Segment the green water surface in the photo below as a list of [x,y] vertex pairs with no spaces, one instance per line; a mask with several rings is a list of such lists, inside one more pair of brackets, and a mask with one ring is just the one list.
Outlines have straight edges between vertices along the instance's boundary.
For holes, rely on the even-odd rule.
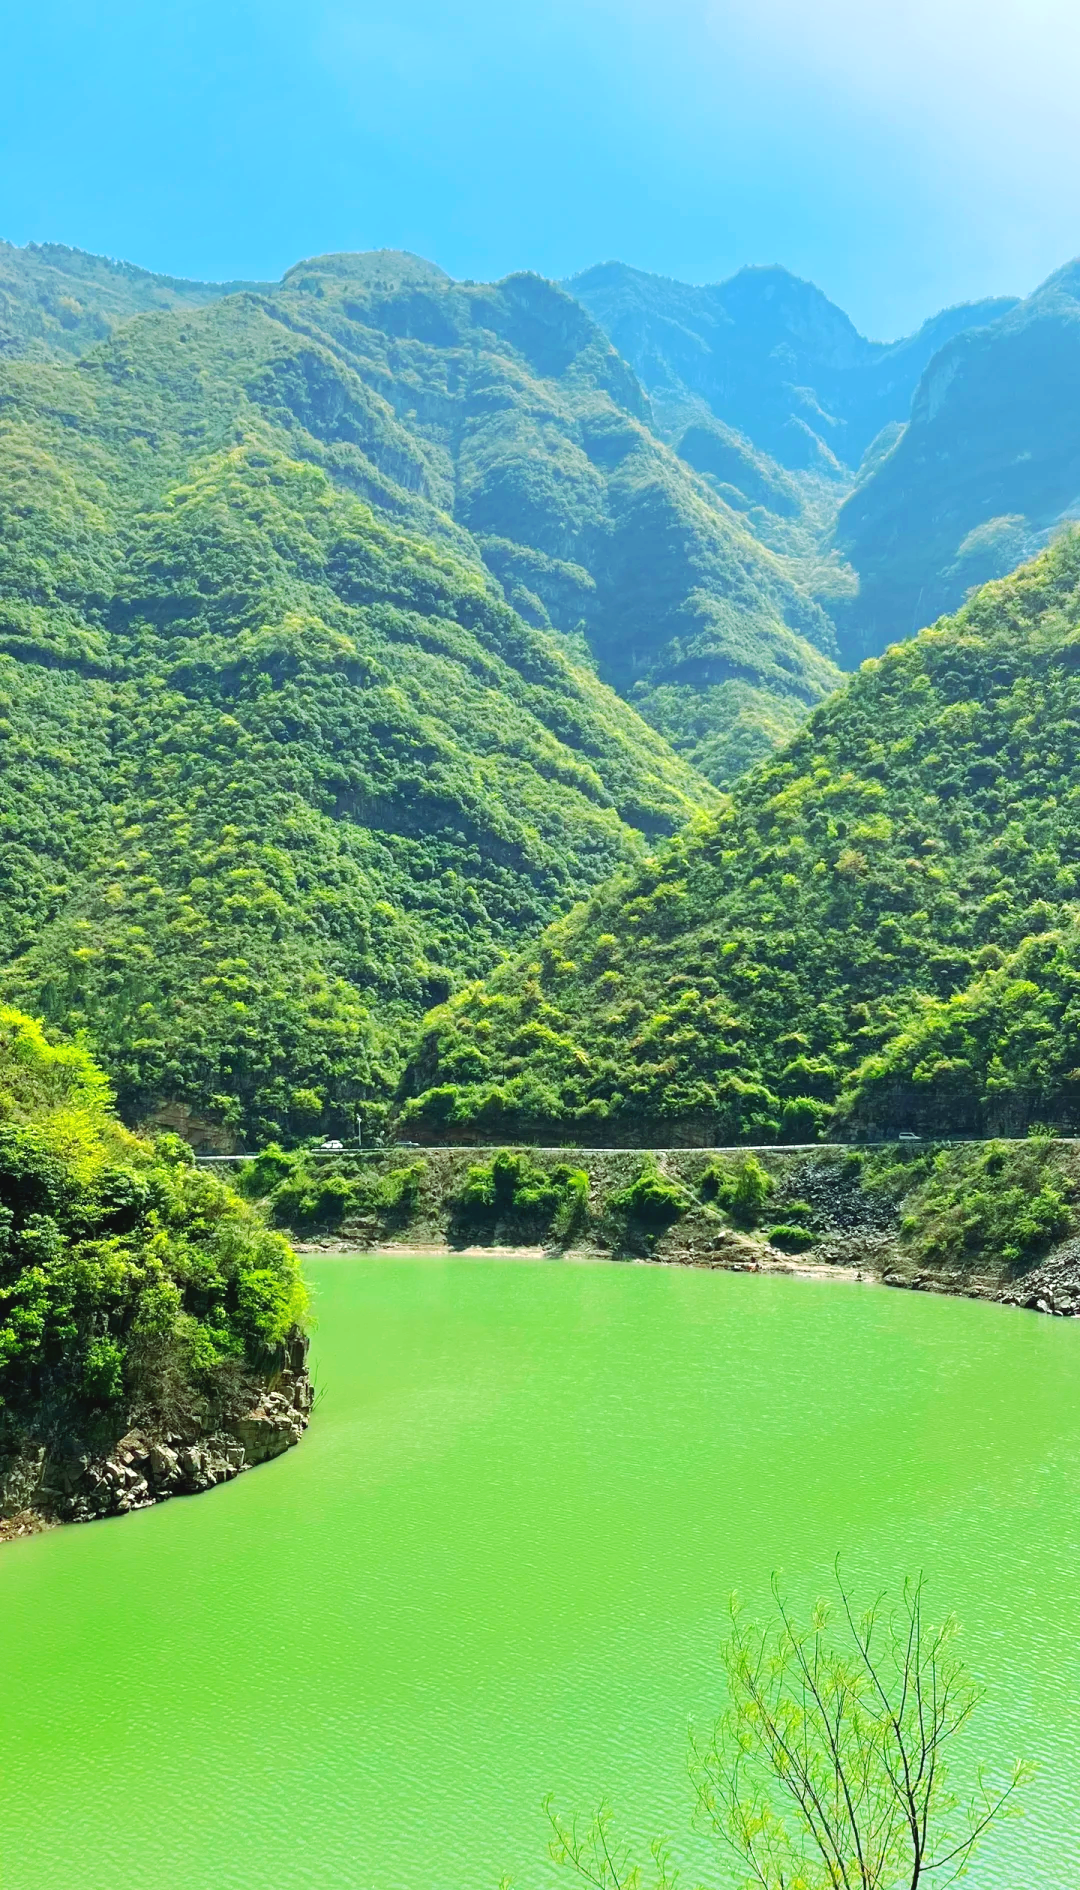
[[316,1420],[300,1449],[220,1490],[115,1521],[56,1532],[0,1549],[0,1882],[6,1890],[324,1890],[492,1890],[507,1872],[521,1888],[550,1883],[539,1800],[550,1787],[568,1807],[611,1795],[630,1833],[671,1832],[691,1883],[731,1881],[687,1830],[686,1719],[708,1720],[719,1701],[715,1651],[732,1587],[759,1604],[777,1567],[796,1597],[817,1589],[838,1549],[861,1590],[922,1566],[965,1623],[965,1654],[992,1687],[975,1742],[989,1756],[1023,1751],[1040,1766],[1026,1818],[1003,1832],[969,1879],[980,1890],[1058,1890],[1080,1879],[1080,1326],[983,1305],[842,1284],[596,1264],[326,1258],[310,1265],[318,1312]]

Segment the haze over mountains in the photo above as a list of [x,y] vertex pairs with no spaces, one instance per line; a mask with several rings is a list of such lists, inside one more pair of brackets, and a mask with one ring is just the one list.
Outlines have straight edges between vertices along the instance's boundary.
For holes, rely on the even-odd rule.
[[[1024,301],[1000,298],[944,310],[907,338],[888,344],[867,341],[819,290],[779,268],[746,268],[727,283],[696,288],[607,263],[566,284],[608,332],[648,390],[661,431],[769,543],[786,544],[835,623],[841,663],[850,666],[958,607],[973,587],[1010,571],[1080,512],[1080,267],[1070,263]],[[830,586],[819,561],[826,550],[835,558]],[[817,585],[808,570],[813,556],[819,559]]]
[[888,344],[866,340],[820,290],[779,267],[747,267],[725,283],[695,287],[609,262],[570,278],[563,286],[587,307],[640,377],[666,430],[706,410],[739,431],[787,470],[835,473],[842,467],[855,469],[882,427],[905,417],[919,379],[936,351],[962,329],[983,325],[1015,307],[1015,297],[953,307],[928,320],[914,336]]
[[[820,656],[854,662],[959,605],[973,586],[1013,568],[1073,515],[1080,485],[1074,452],[1079,269],[1070,264],[1023,302],[1004,296],[941,311],[911,336],[888,344],[867,340],[819,290],[779,267],[747,267],[725,283],[696,287],[610,262],[588,269],[562,285],[605,334],[632,374],[600,370],[595,338],[536,277],[513,277],[531,381],[549,386],[546,411],[516,390],[501,420],[471,411],[476,393],[459,382],[453,400],[469,418],[469,440],[449,441],[446,375],[433,364],[465,346],[484,321],[476,285],[456,285],[435,265],[395,252],[299,264],[280,285],[187,283],[54,245],[0,246],[0,355],[78,354],[141,310],[200,306],[242,292],[282,297],[304,280],[379,282],[360,325],[384,338],[352,364],[411,434],[449,453],[454,473],[436,502],[468,530],[488,566],[531,621],[585,634],[602,673],[716,781],[726,781],[785,732],[833,680]],[[581,400],[605,394],[631,428],[599,442],[582,430]],[[431,372],[442,393],[438,418],[409,392]],[[385,343],[412,353],[400,388]],[[547,353],[524,338],[527,323],[548,330]],[[549,344],[562,323],[559,360]]]

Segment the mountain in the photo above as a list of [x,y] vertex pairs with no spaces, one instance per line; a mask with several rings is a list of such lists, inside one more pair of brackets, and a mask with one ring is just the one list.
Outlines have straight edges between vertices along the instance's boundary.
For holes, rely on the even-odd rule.
[[200,283],[159,275],[125,262],[117,262],[59,244],[31,244],[22,249],[0,241],[0,357],[25,356],[38,359],[82,353],[135,313],[151,309],[197,307],[253,285],[236,283]]
[[1010,571],[1080,512],[1080,263],[1072,263],[991,324],[956,335],[934,355],[915,391],[909,423],[840,509],[834,538],[838,548],[859,574],[858,591],[835,612],[848,664],[958,607],[972,587]]
[[[242,1138],[352,1130],[357,1103],[378,1123],[416,1018],[463,977],[477,977],[611,871],[715,798],[707,783],[594,674],[578,642],[511,609],[454,509],[459,481],[482,508],[487,428],[502,423],[513,463],[512,388],[547,413],[559,399],[492,325],[527,327],[531,290],[476,291],[487,325],[462,357],[394,334],[441,318],[446,292],[428,266],[368,257],[300,271],[275,298],[247,292],[203,306],[139,314],[82,356],[0,363],[0,962],[5,995],[55,1027],[87,1030],[115,1085],[124,1117]],[[583,382],[633,383],[589,323]],[[406,428],[374,383],[429,414],[428,434]],[[622,427],[622,409],[596,389],[586,403],[598,429]],[[536,320],[532,346],[566,351],[557,326]],[[553,308],[576,338],[588,319],[560,295]],[[386,320],[378,331],[352,320],[375,302]],[[591,461],[565,447],[575,478],[586,482]]]
[[1077,1120],[1076,903],[1080,896],[1080,533],[1073,533],[1010,578],[982,589],[956,617],[870,661],[812,716],[794,742],[737,784],[724,810],[704,816],[644,864],[620,873],[515,960],[433,1013],[404,1083],[404,1133],[650,1141],[811,1139],[839,1113],[852,1130]]
[[[659,440],[640,384],[586,313],[552,284],[525,274],[493,286],[455,283],[436,266],[402,252],[309,259],[271,289],[249,284],[246,303],[289,333],[293,366],[274,365],[260,398],[287,428],[319,440],[326,469],[388,515],[480,559],[527,622],[559,633],[709,777],[721,785],[786,736],[838,680],[832,622],[783,545],[772,545],[749,518]],[[189,306],[228,294],[60,251],[63,284],[81,296],[82,326],[69,332],[42,312],[41,274],[52,251],[7,251],[10,279],[21,284],[22,302],[7,323],[25,355],[84,348],[88,333],[108,332],[124,298]]]
[[585,270],[562,285],[592,314],[650,394],[661,422],[674,439],[691,419],[709,413],[787,470],[836,476],[857,467],[874,438],[888,423],[906,421],[914,389],[933,356],[957,333],[1000,317],[1016,305],[1012,298],[998,298],[945,310],[925,323],[916,335],[891,343],[869,342],[820,290],[780,267],[749,267],[721,284],[693,286],[611,262]]

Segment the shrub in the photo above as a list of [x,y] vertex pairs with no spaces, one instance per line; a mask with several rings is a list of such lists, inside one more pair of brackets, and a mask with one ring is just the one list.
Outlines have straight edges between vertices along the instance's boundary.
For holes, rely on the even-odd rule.
[[566,1168],[563,1184],[564,1192],[562,1201],[556,1211],[553,1224],[553,1232],[557,1240],[564,1245],[584,1229],[588,1215],[589,1189],[589,1177],[585,1170]]
[[376,1197],[377,1205],[388,1213],[405,1218],[414,1211],[418,1203],[420,1188],[425,1172],[424,1163],[414,1162],[404,1167],[391,1170],[381,1177],[377,1187]]
[[711,1201],[728,1215],[734,1224],[745,1229],[756,1227],[761,1220],[765,1206],[774,1189],[774,1181],[755,1156],[751,1154],[745,1157],[734,1170],[719,1162],[711,1163],[703,1173],[699,1186],[704,1199]]
[[343,1220],[363,1199],[354,1180],[338,1172],[319,1173],[299,1162],[287,1178],[274,1187],[269,1198],[270,1211],[275,1225],[303,1230],[329,1227]]
[[10,1031],[10,1012],[0,1028],[0,1421],[56,1441],[68,1455],[86,1439],[108,1444],[130,1420],[182,1413],[221,1399],[244,1372],[261,1372],[305,1314],[306,1300],[295,1255],[249,1204],[217,1177],[193,1167],[190,1148],[171,1135],[152,1143],[125,1132],[109,1108],[107,1086],[86,1055],[52,1048],[31,1026]]
[[935,1265],[966,1266],[985,1256],[1002,1259],[1015,1268],[1028,1265],[1073,1229],[1073,1216],[1065,1184],[1052,1167],[1053,1144],[1038,1138],[1019,1145],[993,1144],[984,1149],[942,1151],[933,1158],[927,1178],[908,1196],[901,1231],[915,1257]]
[[800,1096],[785,1101],[782,1108],[780,1131],[781,1140],[788,1143],[813,1142],[820,1140],[831,1119],[833,1111],[831,1105],[814,1097]]
[[241,1167],[238,1176],[238,1185],[242,1193],[253,1199],[266,1199],[278,1185],[292,1177],[300,1164],[301,1158],[299,1152],[285,1152],[277,1142],[271,1142],[252,1160]]
[[501,1150],[488,1162],[471,1165],[453,1207],[458,1225],[492,1227],[504,1220],[522,1232],[540,1236],[552,1231],[560,1241],[566,1241],[583,1225],[587,1210],[589,1183],[588,1174],[561,1162],[548,1171],[536,1165],[527,1153]]
[[817,1243],[818,1236],[810,1229],[802,1224],[788,1222],[778,1224],[769,1230],[768,1237],[770,1244],[786,1252],[798,1253],[809,1250]]
[[645,1165],[636,1178],[624,1188],[609,1197],[609,1207],[616,1213],[652,1231],[661,1231],[683,1215],[689,1204],[685,1188],[662,1175],[653,1163]]

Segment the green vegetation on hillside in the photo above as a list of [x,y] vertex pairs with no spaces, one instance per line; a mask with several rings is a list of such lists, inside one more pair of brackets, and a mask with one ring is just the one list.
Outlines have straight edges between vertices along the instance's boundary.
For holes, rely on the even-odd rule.
[[220,1182],[194,1169],[188,1148],[173,1136],[153,1145],[130,1135],[114,1118],[106,1077],[81,1046],[51,1046],[33,1021],[7,1008],[0,1011],[0,1457],[27,1437],[73,1458],[79,1450],[104,1451],[135,1422],[168,1427],[197,1421],[235,1402],[282,1363],[285,1341],[305,1316],[305,1297],[294,1256],[282,1236],[268,1230],[256,1213]]
[[[16,363],[0,373],[0,738],[4,751],[0,885],[4,993],[59,1028],[88,1030],[128,1120],[205,1118],[257,1140],[350,1128],[359,1102],[377,1127],[414,1021],[463,977],[476,977],[655,836],[678,826],[711,792],[551,631],[527,626],[507,605],[449,517],[378,470],[423,483],[426,463],[382,403],[321,354],[341,441],[333,451],[276,405],[299,372],[296,335],[251,297],[191,315],[145,315],[75,366]],[[394,522],[348,489],[367,484],[401,499],[409,523]],[[418,529],[426,517],[441,522],[437,540]]]
[[1048,279],[1032,296],[987,323],[955,336],[929,363],[914,395],[909,423],[842,506],[836,526],[836,544],[860,575],[858,589],[835,613],[846,661],[854,662],[960,606],[973,587],[1006,574],[1075,516],[1078,472],[1076,441],[1080,410],[1080,267],[1075,262]]
[[1080,1310],[1080,1144],[1037,1132],[1022,1139],[945,1143],[923,1140],[874,1146],[771,1147],[758,1149],[502,1146],[478,1161],[475,1147],[387,1148],[365,1156],[272,1148],[240,1170],[238,1185],[277,1225],[303,1239],[332,1237],[357,1250],[404,1243],[415,1249],[528,1245],[719,1267],[775,1266],[783,1256],[809,1255],[816,1263],[845,1267],[896,1285],[933,1287],[1034,1306],[1041,1299],[1066,1311]]
[[[812,1140],[831,1121],[839,1094],[848,1134],[946,1124],[959,1093],[965,1102],[955,1128],[1072,1118],[1073,1050],[1071,912],[1080,894],[1080,536],[1069,536],[1033,565],[979,594],[957,618],[867,664],[780,755],[737,785],[727,809],[701,819],[639,869],[623,873],[545,933],[537,948],[433,1013],[409,1075],[403,1120],[433,1133],[568,1134],[663,1142],[682,1135],[718,1141]],[[1027,946],[1022,941],[1064,927],[1060,938]]]
[[[143,405],[134,453],[121,473],[155,502],[171,404],[187,408],[171,473],[182,478],[194,447],[230,444],[255,407],[286,451],[313,462],[391,521],[454,547],[491,572],[525,621],[562,639],[652,719],[652,690],[665,690],[658,723],[721,784],[773,746],[837,682],[832,625],[790,559],[776,554],[765,531],[659,442],[641,386],[584,310],[542,278],[519,274],[498,285],[457,284],[421,259],[391,252],[315,258],[289,271],[281,283],[230,296],[205,284],[180,284],[67,251],[0,251],[0,297],[7,295],[9,351],[41,358],[113,333],[118,315],[140,307],[178,310],[175,316],[151,315],[113,336],[108,373]],[[70,330],[50,310],[73,301],[83,312]],[[61,410],[81,407],[69,377],[60,396]],[[705,698],[709,740],[690,724]],[[30,438],[39,442],[40,415],[30,422]]]
[[133,265],[98,256],[61,244],[30,244],[21,249],[0,240],[0,357],[23,356],[36,359],[80,354],[137,312],[156,308],[197,307],[251,285],[195,282],[158,275]]

